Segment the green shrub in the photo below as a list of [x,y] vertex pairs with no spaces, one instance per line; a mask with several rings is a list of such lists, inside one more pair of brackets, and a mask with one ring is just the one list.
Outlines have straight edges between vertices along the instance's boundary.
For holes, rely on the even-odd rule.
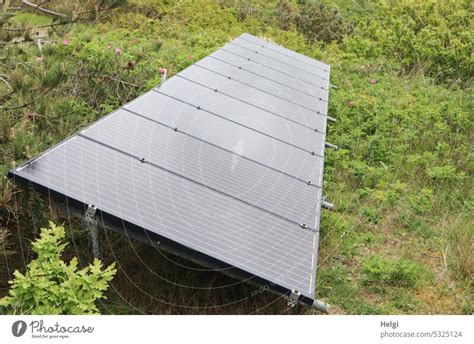
[[345,40],[346,48],[361,57],[370,58],[383,56],[397,59],[401,64],[402,71],[422,71],[443,82],[459,80],[466,81],[472,78],[473,67],[472,52],[472,42],[474,38],[474,31],[472,30],[473,14],[471,1],[445,0],[389,0],[373,2],[373,10],[353,19],[357,29],[355,35]]
[[298,30],[304,35],[308,42],[321,41],[328,43],[335,41],[341,41],[344,35],[350,34],[352,31],[352,26],[345,22],[343,18],[335,8],[331,8],[322,2],[312,2],[308,1],[303,6],[300,13],[296,18],[296,25]]
[[360,214],[364,221],[375,224],[378,224],[381,220],[382,218],[379,213],[377,209],[371,207],[367,207],[363,209],[362,210]]
[[275,13],[277,23],[280,29],[285,30],[285,31],[289,30],[294,20],[298,13],[297,10],[289,0],[279,0]]
[[26,273],[14,272],[15,278],[10,282],[11,288],[8,295],[0,300],[0,307],[2,313],[15,314],[88,314],[99,313],[95,301],[105,298],[104,293],[116,272],[114,263],[102,270],[102,263],[97,259],[87,267],[79,270],[77,258],[73,258],[68,264],[61,259],[61,255],[67,244],[63,242],[65,235],[64,228],[50,222],[50,227],[41,229],[40,237],[32,245],[37,257],[28,264]]
[[244,20],[252,16],[256,16],[259,14],[259,10],[255,7],[253,1],[249,0],[237,0],[237,1],[234,5],[237,9],[237,16],[239,20]]
[[420,215],[423,214],[427,213],[432,207],[432,200],[433,192],[431,189],[427,189],[423,188],[419,192],[415,193],[409,197],[409,203],[414,212],[415,213]]
[[402,311],[406,313],[416,313],[419,306],[419,304],[418,300],[412,298],[408,292],[404,290],[396,289],[390,297],[391,301],[390,303],[397,309]]
[[319,297],[323,298],[332,304],[341,305],[351,314],[383,314],[383,310],[377,305],[370,303],[358,294],[360,293],[351,282],[351,270],[340,266],[334,266],[330,268],[318,270],[318,284],[317,288]]
[[391,286],[414,288],[423,282],[428,276],[428,275],[424,268],[411,261],[405,259],[389,260],[376,256],[371,256],[363,262],[363,270],[364,274],[363,281],[365,285],[376,285],[382,283]]
[[455,166],[449,165],[439,166],[427,169],[427,175],[433,180],[437,182],[443,182],[456,183],[462,181],[466,177],[465,173],[461,171],[457,171]]

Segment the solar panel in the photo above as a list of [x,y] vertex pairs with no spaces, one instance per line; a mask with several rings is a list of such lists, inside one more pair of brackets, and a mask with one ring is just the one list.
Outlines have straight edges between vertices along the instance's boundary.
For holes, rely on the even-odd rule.
[[323,166],[327,119],[329,79],[329,66],[323,63],[248,34],[243,34],[212,54],[180,72],[165,82],[21,166],[11,171],[10,176],[20,181],[30,183],[81,208],[94,204],[103,218],[120,222],[125,230],[127,226],[140,229],[147,240],[164,241],[176,253],[199,258],[199,261],[226,268],[260,283],[270,283],[273,289],[285,294],[297,293],[306,304],[314,300],[318,243],[323,181]]

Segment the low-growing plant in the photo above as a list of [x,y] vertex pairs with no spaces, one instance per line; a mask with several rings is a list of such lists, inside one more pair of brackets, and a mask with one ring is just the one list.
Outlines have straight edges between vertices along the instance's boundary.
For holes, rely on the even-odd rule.
[[426,270],[419,265],[411,261],[402,258],[397,260],[385,259],[379,256],[375,255],[366,259],[363,263],[363,269],[364,275],[363,282],[367,285],[374,285],[382,283],[386,285],[411,288],[414,288],[421,284],[429,276]]
[[407,313],[411,313],[415,312],[416,313],[417,308],[419,305],[419,301],[413,298],[404,290],[396,289],[391,296],[391,303],[396,309]]
[[433,192],[431,189],[427,189],[423,188],[418,193],[411,195],[410,200],[409,198],[409,203],[414,212],[419,215],[427,213],[431,208],[432,206],[432,202]]
[[378,224],[382,219],[382,218],[379,213],[379,211],[375,208],[371,207],[367,207],[362,209],[360,214],[364,221],[375,224]]
[[327,43],[334,41],[341,41],[344,36],[352,32],[352,26],[348,23],[345,22],[343,18],[336,9],[328,6],[322,2],[318,1],[308,1],[303,6],[300,13],[296,18],[296,25],[298,29],[305,37],[309,42],[320,41]]
[[465,173],[461,171],[457,171],[455,166],[449,165],[439,166],[427,169],[427,175],[434,181],[438,183],[457,183],[461,181],[466,178]]
[[336,266],[326,269],[319,269],[318,274],[318,295],[333,304],[341,305],[351,313],[354,314],[382,314],[383,312],[379,306],[368,302],[359,296],[359,290],[351,283],[350,270],[344,268],[340,266]]
[[[355,53],[360,57],[371,58],[383,56],[397,59],[401,65],[400,72],[424,72],[442,82],[469,82],[473,75],[472,48],[472,24],[473,14],[471,1],[445,0],[426,0],[422,1],[406,0],[389,0],[385,1],[372,1],[372,10],[364,13],[357,18],[353,17],[356,28],[356,34],[350,37],[346,36],[345,42],[347,50]],[[347,2],[346,12],[351,10],[350,2]]]
[[101,262],[97,259],[87,267],[78,270],[78,260],[74,256],[68,264],[61,259],[61,255],[67,244],[64,240],[65,234],[64,228],[51,222],[49,228],[42,228],[40,236],[32,245],[33,251],[37,254],[37,258],[31,261],[27,266],[27,271],[23,274],[17,270],[14,273],[14,279],[10,281],[11,287],[9,294],[0,300],[0,309],[2,313],[13,314],[91,314],[99,312],[96,304],[97,300],[106,298],[104,294],[107,290],[112,279],[116,272],[114,263],[103,269]]
[[294,6],[289,0],[280,0],[277,5],[275,13],[278,26],[283,30],[289,30],[294,21],[298,14],[298,10]]

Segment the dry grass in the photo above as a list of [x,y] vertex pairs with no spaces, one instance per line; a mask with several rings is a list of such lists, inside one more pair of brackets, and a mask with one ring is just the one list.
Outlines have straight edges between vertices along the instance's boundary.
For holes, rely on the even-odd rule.
[[474,277],[474,225],[471,217],[466,215],[457,218],[455,222],[447,226],[449,242],[447,249],[448,255],[451,264],[456,275],[461,278],[472,281]]

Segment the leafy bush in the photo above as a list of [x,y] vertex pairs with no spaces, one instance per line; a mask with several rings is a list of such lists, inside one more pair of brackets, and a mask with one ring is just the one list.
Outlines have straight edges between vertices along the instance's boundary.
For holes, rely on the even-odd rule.
[[366,13],[358,18],[354,19],[357,29],[354,36],[348,37],[345,41],[348,50],[366,58],[381,57],[389,57],[397,59],[401,63],[402,71],[422,71],[442,82],[460,80],[465,82],[472,78],[473,67],[472,50],[472,42],[474,38],[474,31],[472,30],[473,14],[471,1],[445,0],[427,0],[423,1],[409,0],[374,1],[372,11]]
[[359,296],[358,291],[351,283],[350,270],[347,269],[340,266],[336,266],[327,269],[327,270],[318,270],[318,291],[319,295],[333,304],[342,305],[346,308],[349,309],[352,314],[382,314],[384,313],[380,306],[371,304],[364,298]]
[[298,29],[305,37],[309,42],[320,41],[328,43],[335,41],[341,41],[344,35],[350,34],[353,31],[351,25],[345,22],[343,18],[335,8],[332,8],[321,2],[312,2],[308,1],[303,6],[300,13],[296,18],[296,25]]
[[432,202],[431,197],[432,199],[433,192],[431,189],[427,189],[423,188],[418,193],[414,194],[409,197],[409,203],[413,210],[415,214],[422,214],[426,213],[430,210],[432,206]]
[[456,171],[456,167],[451,165],[447,165],[443,166],[438,166],[431,168],[427,169],[427,175],[432,179],[437,182],[445,182],[456,183],[462,181],[466,176],[464,172],[460,172]]
[[105,298],[104,293],[116,272],[114,263],[102,270],[102,263],[97,259],[87,267],[79,270],[77,258],[73,258],[68,264],[61,260],[61,255],[67,244],[62,242],[65,236],[64,228],[50,222],[50,227],[41,229],[40,237],[32,245],[33,251],[37,254],[37,258],[31,261],[27,267],[27,271],[24,275],[18,271],[13,272],[15,277],[10,283],[11,287],[8,295],[0,300],[0,307],[3,313],[22,314],[88,314],[99,313],[95,301]]
[[298,13],[297,8],[295,8],[293,4],[288,0],[280,0],[278,3],[275,14],[276,16],[277,23],[280,29],[285,30],[289,30],[294,20]]
[[389,260],[376,256],[372,256],[364,261],[363,266],[364,275],[363,282],[368,285],[382,283],[387,285],[413,288],[422,283],[429,276],[424,269],[415,263],[405,259],[393,260]]
[[375,224],[377,224],[381,221],[381,217],[378,212],[377,209],[371,207],[367,207],[361,210],[361,217],[367,222]]

